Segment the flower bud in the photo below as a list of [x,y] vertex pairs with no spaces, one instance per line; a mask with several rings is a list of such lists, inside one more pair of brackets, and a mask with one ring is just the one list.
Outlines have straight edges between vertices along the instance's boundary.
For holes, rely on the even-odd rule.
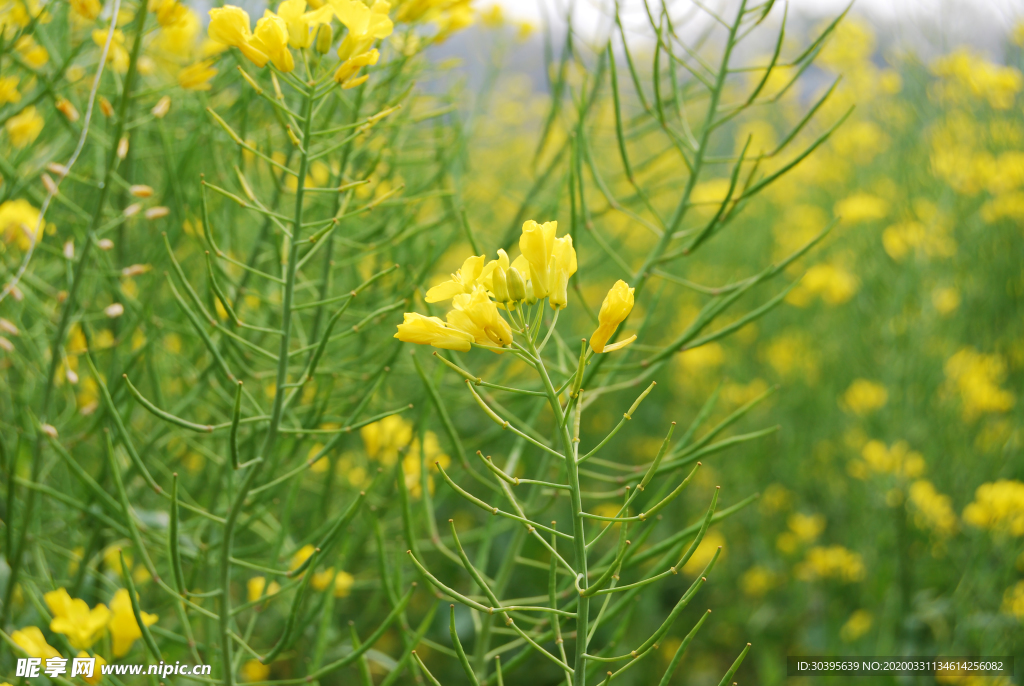
[[521,301],[525,299],[527,294],[526,285],[522,275],[515,267],[510,267],[506,274],[506,278],[509,301]]
[[110,102],[105,97],[101,96],[99,98],[99,103],[101,111],[105,117],[112,117],[114,114],[114,109]]
[[319,27],[317,33],[315,47],[317,52],[322,55],[325,55],[330,52],[333,39],[333,31],[330,24],[324,24]]
[[510,298],[509,290],[505,273],[500,266],[494,269],[492,276],[492,290],[496,301],[502,303],[508,302]]

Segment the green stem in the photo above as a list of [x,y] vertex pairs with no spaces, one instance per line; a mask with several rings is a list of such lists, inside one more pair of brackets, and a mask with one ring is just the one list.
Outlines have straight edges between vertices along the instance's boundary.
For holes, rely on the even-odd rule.
[[[525,337],[529,352],[536,358],[536,367],[540,375],[558,426],[564,450],[572,510],[573,528],[574,567],[577,574],[582,576],[582,584],[587,584],[587,559],[582,500],[574,439],[570,436],[568,424],[564,421],[562,408],[557,393],[535,344],[529,337]],[[578,600],[576,615],[576,641],[574,661],[573,686],[585,686],[586,675],[585,660],[589,620],[590,597],[581,595]]]

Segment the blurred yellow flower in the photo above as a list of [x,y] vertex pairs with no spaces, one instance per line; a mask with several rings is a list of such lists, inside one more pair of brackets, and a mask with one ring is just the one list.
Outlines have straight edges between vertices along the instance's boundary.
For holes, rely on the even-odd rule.
[[607,293],[598,314],[599,325],[590,337],[590,345],[596,353],[610,352],[623,348],[636,340],[636,334],[608,346],[608,341],[618,327],[632,311],[634,304],[634,288],[630,288],[624,281],[618,280]]
[[102,680],[103,674],[103,666],[107,664],[106,660],[98,654],[91,656],[84,650],[78,653],[76,657],[81,658],[87,658],[91,657],[95,660],[93,673],[92,677],[81,675],[81,678],[90,686],[95,686]]
[[915,524],[920,528],[931,530],[940,536],[945,537],[956,533],[958,526],[958,519],[952,507],[952,502],[949,497],[938,492],[932,483],[924,479],[913,482],[909,489],[909,502],[913,507]]
[[241,675],[244,681],[249,682],[259,682],[268,680],[270,673],[270,669],[269,665],[265,665],[258,660],[254,659],[249,659],[243,665],[241,671]]
[[11,639],[31,657],[44,659],[61,657],[60,653],[54,648],[47,643],[40,629],[35,626],[27,626],[20,630],[17,630],[11,633]]
[[265,596],[268,597],[275,595],[280,589],[279,584],[274,580],[268,585],[265,577],[260,576],[250,578],[247,583],[247,598],[248,602],[254,602]]
[[792,506],[793,496],[791,491],[781,484],[777,483],[773,483],[766,487],[760,499],[760,506],[763,512],[770,514],[787,510]]
[[964,102],[970,99],[985,99],[993,109],[1006,110],[1012,108],[1016,96],[1024,86],[1024,77],[1018,69],[990,62],[970,49],[964,47],[933,61],[932,72],[945,80],[947,88],[943,89],[942,95],[956,102]]
[[906,221],[891,225],[885,229],[882,235],[882,243],[887,254],[896,261],[902,261],[912,250],[919,249],[924,256],[931,257],[950,257],[956,254],[957,248],[956,243],[939,224],[928,227],[917,221]]
[[824,547],[814,547],[809,550],[805,559],[795,570],[797,577],[802,580],[811,581],[818,579],[835,579],[846,582],[857,582],[864,579],[866,571],[860,554],[849,550],[839,545]]
[[1020,620],[1024,621],[1024,581],[1018,581],[1014,586],[1007,588],[1003,596],[1002,611],[1005,613],[1013,616]]
[[202,60],[181,69],[178,74],[177,79],[179,86],[186,90],[190,90],[207,91],[211,89],[210,80],[218,73],[218,69],[212,68],[212,60]]
[[[556,309],[566,306],[566,291],[568,280],[577,270],[577,259],[571,236],[567,235],[556,238],[557,220],[539,224],[535,221],[529,220],[523,224],[519,245],[523,259],[529,266],[528,272],[534,298],[541,299],[548,297],[552,307]],[[514,262],[513,266],[525,273],[526,269],[520,269]],[[630,290],[630,304],[632,298]]]
[[691,557],[683,567],[682,570],[685,574],[692,576],[701,573],[714,556],[718,548],[722,547],[722,553],[719,557],[720,561],[725,552],[725,540],[721,533],[715,529],[711,529],[706,532],[704,537]]
[[87,21],[94,21],[99,15],[103,7],[98,0],[71,0],[70,3],[71,8],[75,15]]
[[1024,536],[1024,482],[1003,479],[997,481],[983,484],[976,489],[974,501],[964,509],[963,518],[965,522],[975,527],[1017,536]]
[[873,617],[871,613],[862,609],[854,611],[840,629],[840,636],[843,641],[849,643],[855,642],[869,631],[873,623]]
[[44,120],[38,113],[35,106],[28,106],[20,113],[7,120],[5,126],[11,145],[16,148],[23,148],[34,142],[44,127]]
[[889,203],[885,200],[876,196],[861,192],[857,192],[837,202],[834,208],[834,214],[847,223],[853,223],[883,219],[889,214]]
[[15,104],[21,100],[21,95],[17,88],[20,80],[18,76],[10,76],[6,77],[0,77],[0,105],[9,104]]
[[332,567],[320,572],[315,573],[310,583],[316,591],[322,591],[328,588],[333,582],[333,595],[336,597],[347,597],[354,583],[354,577],[350,574],[344,571],[337,571]]
[[92,610],[84,600],[71,597],[65,588],[61,588],[45,593],[44,598],[46,604],[54,616],[50,624],[50,630],[56,633],[66,635],[72,647],[79,650],[88,649],[99,639],[110,617],[110,612],[104,604],[97,604]]
[[724,350],[718,342],[711,342],[696,348],[686,350],[679,355],[679,362],[687,376],[715,370],[721,366],[725,360]]
[[826,521],[824,516],[820,514],[807,515],[800,513],[794,513],[787,519],[787,524],[789,528],[798,539],[804,542],[812,542],[817,539],[824,530],[826,525]]
[[27,200],[20,199],[6,201],[0,205],[0,236],[4,243],[17,245],[20,250],[27,251],[31,246],[34,240],[38,240],[43,232],[43,224],[40,220],[40,211],[32,206]]
[[949,358],[943,366],[946,379],[945,392],[959,395],[963,417],[967,421],[971,421],[983,414],[1006,412],[1015,405],[1015,397],[1013,393],[999,387],[1006,375],[1006,363],[1000,355],[979,353],[976,349],[969,347],[960,350]]
[[761,566],[754,566],[747,570],[740,579],[740,586],[746,596],[758,598],[763,596],[776,585],[777,581],[776,576],[771,570]]
[[933,290],[931,296],[932,303],[938,313],[944,316],[953,312],[959,307],[961,300],[959,291],[954,287],[941,287]]
[[[119,29],[115,29],[107,53],[107,62],[116,72],[121,73],[127,72],[130,60],[130,56],[125,44],[125,37],[123,32]],[[109,32],[109,29],[94,29],[91,34],[94,43],[102,48],[106,43]]]
[[866,379],[860,378],[854,380],[849,387],[841,397],[839,403],[840,407],[845,411],[860,416],[864,416],[884,407],[888,401],[888,392],[883,384]]
[[861,452],[863,463],[872,472],[883,474],[891,474],[908,478],[916,478],[924,473],[926,465],[923,457],[920,453],[911,450],[909,444],[905,441],[898,441],[890,446],[886,446],[883,442],[876,440],[871,440],[864,445]]
[[372,423],[359,429],[366,454],[372,459],[379,461],[385,467],[395,466],[399,453],[410,445],[413,437],[413,426],[399,415],[392,415],[377,422]]
[[860,282],[856,275],[851,273],[842,267],[834,264],[825,263],[814,265],[807,270],[800,282],[787,296],[786,301],[800,307],[806,306],[815,295],[819,296],[826,304],[833,305],[843,304],[852,298],[859,290]]
[[17,40],[15,44],[15,48],[28,65],[33,68],[38,69],[47,64],[49,60],[49,55],[45,48],[38,44],[31,35],[24,35]]
[[819,371],[819,361],[818,354],[808,341],[804,332],[790,331],[784,333],[761,347],[760,354],[779,375],[784,378],[801,378],[810,385],[817,382]]
[[[108,627],[112,641],[112,651],[115,658],[120,658],[127,654],[136,640],[142,637],[142,632],[135,617],[132,607],[132,603],[127,590],[121,587],[115,594],[110,603],[110,610],[112,614]],[[157,615],[140,611],[143,622],[147,627],[155,623],[158,619]]]

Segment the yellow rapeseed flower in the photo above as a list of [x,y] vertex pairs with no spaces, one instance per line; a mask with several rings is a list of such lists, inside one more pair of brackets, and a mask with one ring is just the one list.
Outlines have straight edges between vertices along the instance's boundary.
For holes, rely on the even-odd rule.
[[852,613],[848,619],[840,629],[840,636],[844,642],[850,643],[857,640],[869,631],[873,623],[873,618],[871,613],[862,609],[858,609]]
[[[119,29],[115,29],[109,45],[107,56],[107,62],[117,73],[126,73],[130,62],[130,56],[126,46],[124,33]],[[94,29],[91,34],[94,43],[102,48],[106,43],[109,32],[109,29]]]
[[[108,627],[112,640],[112,651],[115,658],[120,658],[127,654],[136,640],[142,637],[142,632],[135,617],[128,591],[123,588],[117,591],[110,603],[110,609],[112,614]],[[141,612],[142,620],[147,627],[155,623],[158,619],[158,615]]]
[[963,417],[967,421],[971,421],[983,414],[1007,412],[1015,405],[1015,397],[1013,393],[999,387],[1006,375],[1006,364],[1002,357],[997,354],[983,354],[972,348],[968,347],[960,350],[949,358],[944,365],[946,380],[945,389],[947,393],[956,393],[960,398]]
[[243,664],[241,671],[241,675],[244,681],[249,682],[257,682],[266,681],[270,675],[270,667],[255,659],[250,659]]
[[9,104],[15,104],[21,100],[21,95],[17,87],[20,81],[19,77],[12,76],[0,77],[0,105]]
[[1006,589],[1003,597],[1002,612],[1013,616],[1020,620],[1024,621],[1024,581],[1019,581],[1013,586]]
[[66,635],[73,648],[80,650],[88,649],[99,639],[110,617],[110,611],[104,604],[98,604],[92,610],[84,600],[71,597],[64,587],[44,594],[44,599],[54,617],[50,624],[50,631]]
[[254,37],[250,29],[250,20],[248,14],[241,8],[229,4],[219,8],[214,8],[209,11],[210,20],[208,32],[211,39],[222,44],[238,48],[244,56],[259,67],[263,67],[270,59],[269,55],[253,42]]
[[931,530],[940,536],[945,537],[954,534],[958,528],[958,519],[952,507],[952,502],[949,497],[938,492],[932,483],[924,479],[913,482],[909,489],[909,501],[913,506],[915,523],[919,528]]
[[453,297],[453,308],[446,317],[449,329],[453,327],[472,335],[477,344],[503,346],[511,344],[513,337],[511,327],[501,316],[496,305],[489,297],[485,288],[478,284],[471,294],[461,294]]
[[340,22],[346,26],[348,32],[338,49],[338,57],[344,61],[368,51],[376,40],[388,37],[393,31],[393,21],[389,18],[390,4],[382,0],[376,0],[370,8],[360,0],[329,0],[330,5]]
[[431,345],[438,348],[466,352],[470,350],[474,337],[469,333],[447,325],[439,317],[429,317],[416,313],[405,313],[403,323],[398,326],[397,333],[393,336],[404,342],[426,345]]
[[299,49],[306,48],[311,45],[316,28],[322,24],[329,24],[333,13],[332,7],[325,5],[309,12],[305,12],[307,5],[306,0],[285,0],[279,4],[277,14],[287,23],[289,38],[289,43],[291,47]]
[[288,48],[289,35],[287,23],[280,17],[266,9],[263,16],[257,21],[252,40],[253,45],[268,56],[276,68],[283,72],[291,72],[294,68],[294,59]]
[[912,450],[906,441],[899,441],[887,447],[883,442],[876,440],[871,440],[864,445],[861,452],[863,462],[861,466],[865,466],[873,472],[883,474],[891,474],[908,478],[916,478],[924,473],[926,464],[922,455]]
[[824,530],[826,525],[826,521],[824,516],[820,514],[807,515],[800,513],[794,513],[787,519],[787,524],[791,532],[800,540],[807,543],[812,542],[817,539]]
[[45,123],[43,119],[38,113],[35,106],[28,106],[20,113],[7,120],[5,126],[11,145],[16,148],[23,148],[34,142],[41,132]]
[[99,15],[102,10],[102,6],[98,0],[70,0],[71,8],[75,15],[86,21],[94,21]]
[[43,230],[43,224],[40,220],[40,211],[31,205],[27,200],[20,199],[6,201],[0,205],[0,238],[4,243],[17,245],[20,250],[27,251],[31,246],[34,240],[38,240]]
[[61,657],[60,653],[54,648],[47,643],[40,629],[35,626],[27,626],[20,630],[15,631],[11,633],[11,639],[31,657],[44,659]]
[[837,202],[834,208],[834,214],[845,222],[853,223],[883,219],[889,214],[889,203],[885,200],[876,196],[861,192],[857,192]]
[[28,65],[33,68],[38,69],[47,64],[49,60],[49,55],[45,48],[38,44],[32,36],[24,35],[17,40],[15,44],[15,48]]
[[822,546],[812,548],[808,551],[805,559],[795,570],[797,578],[807,581],[812,581],[818,579],[835,579],[846,582],[857,582],[863,580],[866,572],[861,555],[838,545],[824,547]]
[[608,345],[608,341],[620,324],[631,313],[634,303],[634,288],[630,288],[624,281],[618,280],[609,291],[602,303],[598,316],[599,322],[598,328],[591,334],[590,345],[596,353],[609,352],[623,348],[633,342],[636,338],[635,334],[612,345]]
[[280,590],[279,584],[274,580],[268,585],[265,577],[260,576],[250,578],[247,583],[247,598],[248,602],[254,602],[265,596],[268,597],[272,596]]
[[888,392],[883,384],[866,379],[860,378],[854,380],[840,399],[839,405],[845,411],[860,416],[865,416],[880,409],[888,403]]
[[1003,479],[997,481],[983,484],[977,488],[974,501],[965,508],[963,514],[964,521],[975,527],[1017,536],[1024,536],[1024,482]]
[[776,575],[770,570],[761,566],[754,566],[747,570],[740,579],[740,585],[745,595],[756,598],[761,597],[767,593],[776,583]]
[[577,270],[577,262],[571,236],[566,235],[556,239],[557,221],[546,222],[541,225],[531,219],[524,223],[519,244],[522,255],[529,267],[529,276],[532,286],[534,299],[549,297],[549,301],[554,309],[565,307],[567,296],[566,292],[568,280]]
[[399,415],[392,415],[377,422],[372,423],[360,429],[360,433],[366,454],[372,459],[379,461],[384,467],[390,467],[396,464],[399,451],[405,449],[413,439],[413,426]]
[[206,91],[211,89],[210,81],[219,71],[212,67],[212,60],[202,60],[179,70],[177,78],[178,83],[183,89],[190,90]]

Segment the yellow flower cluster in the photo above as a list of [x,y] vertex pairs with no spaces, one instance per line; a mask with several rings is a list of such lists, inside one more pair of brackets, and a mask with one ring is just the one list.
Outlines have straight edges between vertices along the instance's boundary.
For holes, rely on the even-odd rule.
[[941,537],[947,537],[957,533],[959,522],[953,509],[951,499],[947,496],[938,492],[930,481],[922,479],[912,483],[909,489],[909,503],[913,506],[914,516],[914,524],[920,528],[931,530]]
[[1003,479],[997,481],[983,484],[977,488],[974,501],[963,510],[963,518],[965,522],[975,527],[1017,536],[1024,536],[1024,482]]
[[812,581],[818,579],[835,579],[846,582],[858,582],[864,579],[866,572],[861,555],[838,545],[823,547],[810,548],[804,561],[795,570],[797,578],[806,581]]
[[999,387],[1006,375],[1006,364],[1002,357],[997,354],[983,354],[969,347],[960,350],[949,358],[944,365],[944,372],[946,377],[945,392],[959,395],[964,421],[972,421],[983,414],[1006,412],[1015,405],[1015,397],[1013,393]]
[[[84,650],[90,648],[107,630],[112,640],[112,652],[115,657],[122,657],[128,653],[134,643],[142,634],[135,617],[127,589],[118,589],[110,603],[110,607],[100,604],[90,609],[84,600],[71,598],[66,589],[60,588],[44,594],[44,599],[53,616],[49,627],[52,632],[65,635],[73,648]],[[47,644],[38,627],[29,626],[12,633],[11,639],[31,656],[41,658],[60,657],[59,652]],[[157,621],[158,616],[142,612],[142,619],[148,627]]]
[[905,441],[898,441],[890,446],[886,446],[883,442],[876,440],[871,440],[864,445],[861,452],[862,461],[854,460],[849,464],[849,472],[857,478],[864,479],[871,473],[888,474],[908,478],[915,478],[923,474],[926,466],[923,456],[918,452],[911,450],[909,444]]
[[932,64],[932,72],[943,79],[937,84],[934,94],[941,99],[958,103],[962,103],[985,99],[993,109],[1007,110],[1013,107],[1016,95],[1024,88],[1024,77],[1018,69],[993,63],[967,48],[962,48],[939,58]]
[[[289,48],[303,49],[310,48],[322,25],[326,46],[330,45],[330,28],[332,17],[336,17],[348,30],[338,49],[338,55],[342,62],[333,78],[346,89],[358,86],[366,80],[367,75],[358,76],[359,71],[366,66],[376,64],[380,53],[372,47],[374,42],[390,35],[393,30],[393,23],[388,15],[391,6],[383,0],[378,0],[370,7],[359,0],[330,0],[325,4],[317,2],[314,9],[306,12],[307,0],[285,0],[279,5],[277,14],[267,9],[251,31],[249,15],[242,9],[231,4],[210,10],[209,34],[211,39],[225,45],[238,48],[244,56],[259,67],[265,66],[269,60],[281,72],[291,72],[296,64]],[[320,51],[325,53],[329,46]]]
[[840,399],[839,404],[844,411],[860,416],[864,416],[879,410],[888,403],[888,391],[882,384],[861,378],[853,381]]
[[793,513],[787,520],[788,530],[780,534],[776,540],[776,547],[783,553],[790,554],[794,552],[803,544],[813,543],[823,532],[826,526],[825,516],[818,514],[808,515],[801,513]]
[[[402,454],[402,468],[406,487],[412,497],[416,499],[422,497],[421,454],[427,466],[438,462],[444,469],[450,465],[450,457],[441,449],[439,440],[434,432],[428,431],[424,432],[422,446],[418,436],[413,436],[413,425],[396,414],[361,428],[360,432],[366,454],[386,468],[393,467]],[[428,490],[433,493],[433,478],[428,476]]]
[[815,265],[809,268],[797,287],[790,292],[786,299],[789,303],[799,307],[806,307],[815,296],[819,296],[823,302],[829,305],[840,305],[851,299],[859,291],[860,283],[858,277],[842,267],[835,264],[824,263]]
[[[348,596],[354,583],[354,577],[346,571],[336,571],[333,567],[314,573],[310,583],[316,591],[323,591],[329,587],[333,587],[333,595],[340,598]],[[308,544],[298,550],[292,557],[290,568],[294,570],[300,567],[315,551],[315,546]],[[249,591],[251,597],[257,590],[256,599],[262,596],[263,587],[255,580],[260,579],[265,584],[263,577],[256,577],[249,581],[250,586]],[[272,590],[266,594],[271,595],[277,591]]]
[[760,566],[754,566],[747,570],[740,579],[740,585],[745,595],[755,598],[762,597],[775,586],[778,580],[776,574],[764,567]]

